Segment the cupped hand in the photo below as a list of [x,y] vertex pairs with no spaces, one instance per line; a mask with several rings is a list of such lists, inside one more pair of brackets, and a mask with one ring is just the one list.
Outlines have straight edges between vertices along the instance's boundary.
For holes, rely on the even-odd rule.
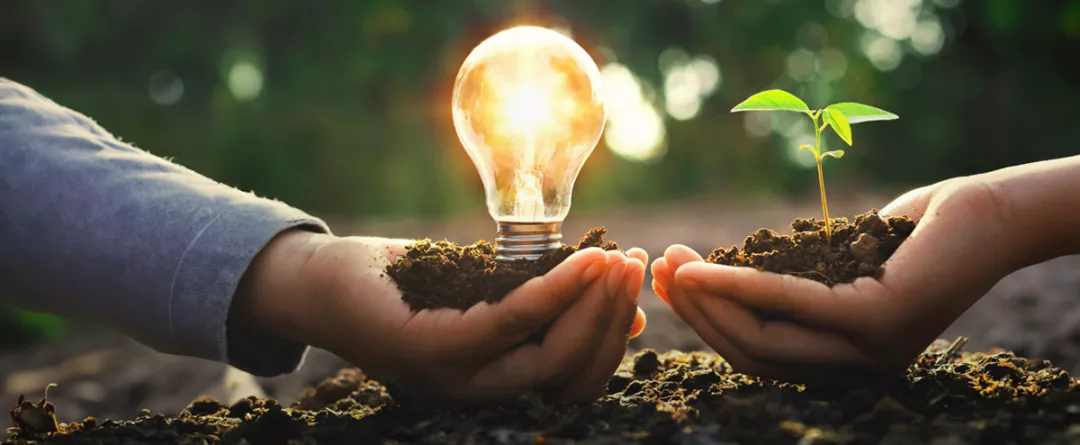
[[[1016,215],[996,184],[977,176],[950,180],[906,193],[881,210],[884,215],[906,215],[918,221],[916,229],[885,264],[880,278],[867,277],[832,287],[807,279],[744,268],[705,263],[699,254],[684,246],[672,246],[652,266],[654,291],[738,372],[794,381],[827,382],[846,377],[839,369],[891,372],[903,369],[948,326],[1004,276],[1029,260],[1015,256],[1022,250],[1006,232]],[[762,312],[778,315],[762,318]]]
[[[643,250],[637,249],[624,253],[593,248],[577,252],[544,276],[532,279],[495,304],[480,303],[467,310],[445,309],[411,311],[396,285],[383,272],[386,266],[405,251],[406,240],[300,234],[299,247],[283,248],[288,258],[307,258],[296,269],[295,285],[286,277],[266,277],[262,292],[269,296],[266,306],[292,306],[290,315],[262,315],[286,327],[284,336],[329,350],[365,370],[370,375],[431,396],[466,401],[501,399],[536,390],[563,401],[585,401],[602,396],[607,381],[625,354],[628,338],[644,327],[644,315],[636,306],[648,258]],[[540,345],[523,342],[533,332],[550,325]],[[275,308],[255,312],[276,313]]]

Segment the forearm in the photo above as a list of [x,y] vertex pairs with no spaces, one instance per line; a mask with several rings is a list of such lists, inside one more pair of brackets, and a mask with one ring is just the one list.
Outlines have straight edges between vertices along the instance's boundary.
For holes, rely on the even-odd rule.
[[1065,255],[1080,254],[1080,156],[1065,158],[1016,166],[989,173],[983,176],[1004,199],[1005,216],[1010,234],[1019,244],[1018,255],[1027,257],[1023,262],[1031,264]]
[[[124,333],[163,352],[228,361],[235,352],[228,350],[227,316],[235,289],[251,260],[278,232],[297,227],[326,232],[323,223],[283,204],[241,192],[119,141],[86,117],[51,102],[26,87],[0,79],[0,276],[5,284],[3,298],[19,306],[99,323]],[[303,346],[264,340],[267,350],[281,344],[297,362]],[[275,374],[287,369],[253,371]]]

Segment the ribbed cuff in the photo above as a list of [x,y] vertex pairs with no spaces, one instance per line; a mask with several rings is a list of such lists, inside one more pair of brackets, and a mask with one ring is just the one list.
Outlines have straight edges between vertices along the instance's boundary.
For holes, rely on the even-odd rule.
[[276,236],[286,230],[301,229],[324,233],[331,233],[325,222],[276,201],[253,199],[242,202],[232,202],[206,226],[189,247],[179,265],[170,300],[170,330],[172,342],[181,354],[221,361],[257,376],[273,376],[296,371],[303,361],[309,346],[271,335],[229,326],[228,317],[233,297],[248,267],[259,252]]

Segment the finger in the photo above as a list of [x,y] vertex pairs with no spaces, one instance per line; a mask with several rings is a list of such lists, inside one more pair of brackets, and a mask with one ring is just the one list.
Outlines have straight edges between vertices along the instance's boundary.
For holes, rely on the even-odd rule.
[[753,363],[749,358],[744,356],[741,351],[737,348],[727,339],[719,333],[690,300],[683,288],[675,286],[668,293],[673,311],[697,333],[702,340],[721,356],[741,372],[746,372],[740,369]]
[[544,386],[562,386],[586,369],[588,362],[596,356],[602,344],[602,337],[596,333],[609,331],[615,316],[614,310],[617,293],[609,290],[611,277],[622,279],[627,269],[625,256],[618,252],[608,252],[609,268],[602,279],[596,280],[588,289],[583,297],[576,302],[553,323],[540,347],[524,346],[513,349],[480,368],[467,383],[469,397],[484,399],[500,398]]
[[666,258],[661,257],[652,263],[651,269],[653,278],[652,283],[652,288],[655,294],[669,305],[671,304],[667,294],[667,290],[673,281],[674,275],[667,263]]
[[675,274],[675,287],[697,288],[712,294],[723,296],[747,307],[775,313],[825,330],[862,332],[869,323],[873,323],[883,306],[881,293],[862,294],[859,288],[838,286],[831,288],[821,283],[789,275],[759,271],[753,268],[728,266],[704,263],[693,263],[682,266]]
[[673,272],[678,270],[684,264],[695,262],[703,262],[704,260],[695,250],[683,245],[671,245],[665,252],[664,257],[667,261],[667,265]]
[[880,210],[879,214],[883,216],[900,216],[905,215],[917,222],[925,212],[930,202],[932,196],[932,192],[935,186],[924,186],[907,192],[895,199]]
[[538,329],[552,321],[582,296],[591,283],[604,276],[607,268],[607,253],[598,248],[589,248],[575,253],[546,274],[530,280],[510,293],[501,301],[493,304],[481,303],[475,305],[453,320],[454,329],[448,329],[447,336],[452,345],[447,350],[460,351],[482,359],[496,356],[516,345]]
[[647,317],[644,311],[638,306],[637,311],[631,330],[629,338],[633,339],[639,336],[645,329],[647,325]]
[[606,391],[606,383],[617,369],[626,353],[627,346],[637,312],[637,301],[644,278],[644,264],[638,261],[628,260],[625,276],[620,287],[612,290],[617,297],[613,309],[615,316],[613,322],[606,332],[599,336],[604,339],[598,351],[582,373],[578,373],[573,381],[556,397],[560,401],[589,401],[603,396]]
[[628,258],[625,254],[617,251],[609,251],[607,254],[608,272],[605,278],[605,289],[613,299],[619,294],[620,290],[624,288],[626,283],[626,275],[629,267]]
[[640,262],[643,266],[648,265],[649,256],[647,252],[643,249],[639,248],[633,248],[626,252],[626,255],[628,258],[636,260]]
[[861,365],[868,361],[858,348],[842,337],[833,333],[818,331],[787,321],[775,320],[763,320],[745,307],[724,297],[690,287],[685,292],[690,301],[719,334],[723,336],[746,357],[758,362],[768,362],[787,364]]
[[812,365],[790,366],[759,361],[747,356],[726,337],[718,332],[703,314],[696,308],[683,288],[677,286],[669,293],[674,311],[719,355],[732,366],[735,371],[749,375],[794,381],[825,381],[833,375],[826,370],[821,370]]
[[446,397],[463,401],[488,401],[504,399],[536,390],[548,379],[543,366],[544,356],[540,345],[532,344],[525,344],[510,350],[493,361],[482,366],[468,378],[465,383],[446,386],[440,390]]

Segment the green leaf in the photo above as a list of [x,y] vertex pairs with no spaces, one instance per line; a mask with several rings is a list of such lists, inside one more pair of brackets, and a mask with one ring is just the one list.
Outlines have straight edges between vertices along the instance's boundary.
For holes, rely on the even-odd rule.
[[744,101],[731,110],[732,112],[747,111],[779,111],[810,112],[809,107],[799,98],[787,92],[777,89],[757,93]]
[[844,141],[850,146],[852,145],[852,137],[850,125],[848,120],[844,113],[838,110],[827,108],[824,114],[825,120]]
[[831,104],[825,109],[830,110],[837,110],[842,112],[847,118],[850,124],[856,124],[864,122],[891,120],[899,119],[899,116],[890,112],[872,106],[851,102]]
[[829,151],[822,154],[823,158],[825,156],[830,156],[835,158],[838,159],[842,158],[844,156],[845,152],[844,150],[836,150],[832,151]]

